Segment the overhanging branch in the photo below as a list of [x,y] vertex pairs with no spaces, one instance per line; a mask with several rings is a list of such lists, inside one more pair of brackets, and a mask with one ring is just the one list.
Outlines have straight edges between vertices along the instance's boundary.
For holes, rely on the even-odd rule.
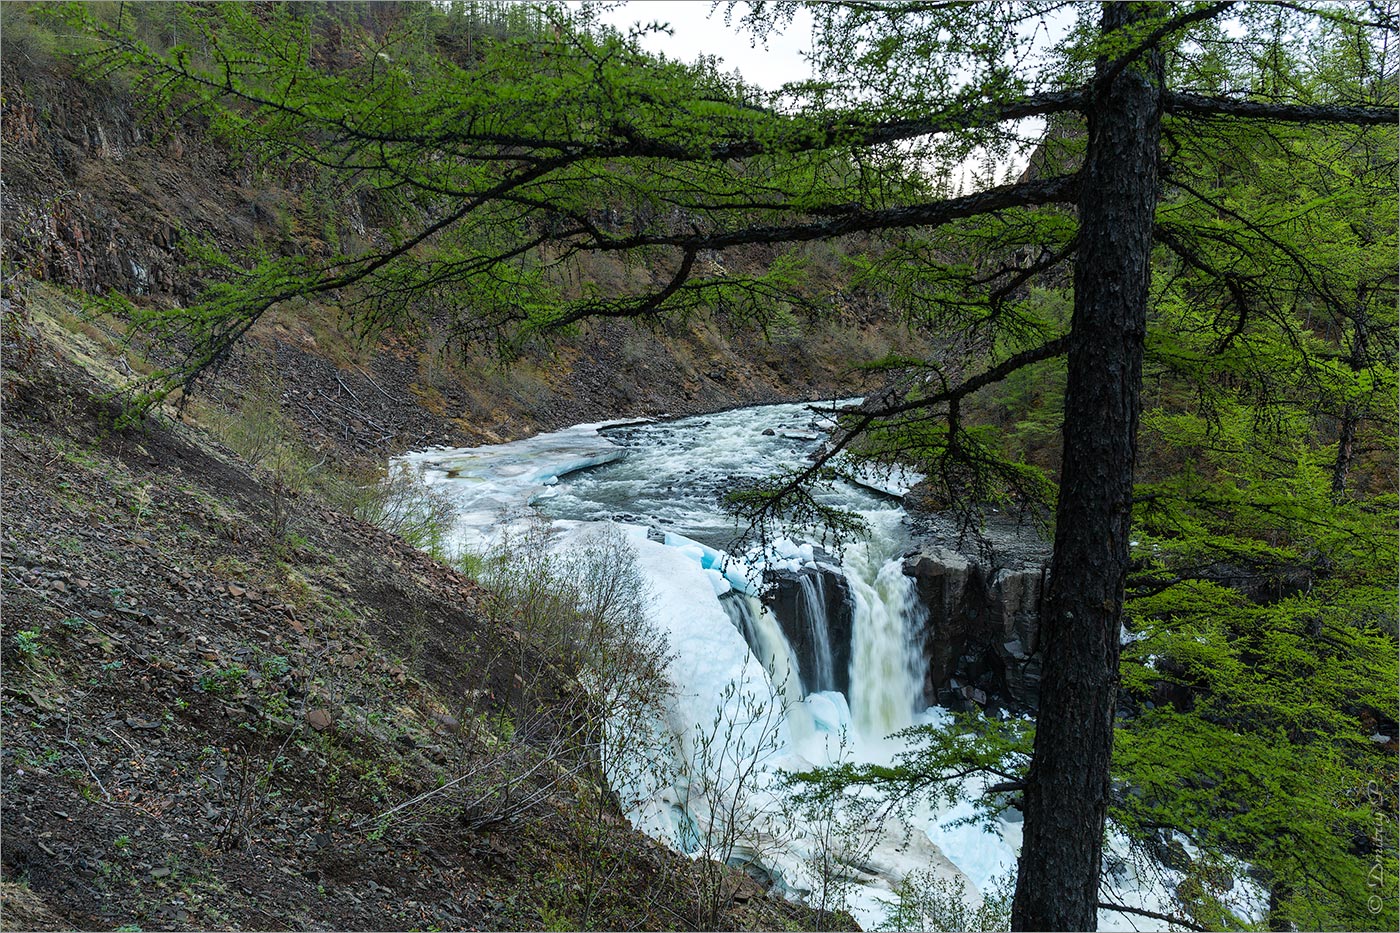
[[983,128],[1001,122],[1083,109],[1085,97],[1081,89],[1040,94],[1016,100],[960,103],[919,118],[870,123],[849,119],[832,120],[807,129],[799,128],[776,140],[737,139],[700,148],[649,138],[631,131],[625,125],[615,127],[631,145],[606,144],[586,154],[591,157],[641,156],[689,160],[705,160],[753,157],[778,151],[791,153],[826,149],[835,146],[876,146],[945,132]]
[[763,505],[749,516],[750,531],[768,514],[781,507],[780,503],[820,474],[830,462],[840,454],[875,422],[909,412],[957,402],[986,386],[999,382],[1021,368],[1065,354],[1069,350],[1070,337],[1065,335],[1011,357],[1001,363],[943,391],[914,400],[889,405],[875,409],[844,411],[855,416],[855,420],[810,466],[793,476],[771,495]]
[[1208,928],[1193,923],[1176,916],[1140,908],[1108,902],[1100,901],[1096,903],[1097,908],[1159,920],[1170,924],[1201,933],[1208,933]]
[[[709,141],[677,141],[640,130],[625,119],[608,124],[601,138],[592,139],[506,131],[476,131],[468,121],[433,130],[399,122],[370,125],[310,107],[305,99],[273,95],[244,82],[248,74],[258,74],[257,48],[251,57],[232,58],[225,54],[217,33],[206,34],[205,41],[220,55],[225,74],[211,74],[195,69],[184,55],[160,56],[107,26],[94,22],[93,27],[109,45],[90,56],[95,70],[112,67],[122,55],[140,64],[153,79],[197,89],[208,97],[195,103],[202,109],[217,99],[236,100],[314,126],[333,130],[342,145],[353,141],[446,149],[468,146],[467,158],[498,159],[503,148],[511,159],[539,158],[543,152],[572,161],[637,157],[690,162],[748,158],[767,154],[809,152],[840,146],[872,147],[945,132],[984,128],[1001,122],[1083,109],[1083,89],[1042,93],[1008,101],[958,100],[916,118],[871,121],[845,115],[805,120],[763,111],[779,128],[737,133]],[[685,101],[652,100],[654,104],[671,106],[685,114]],[[749,112],[755,109],[733,101],[736,110]],[[234,70],[235,62],[247,71]]]
[[559,329],[587,318],[602,317],[641,317],[658,309],[684,286],[688,280],[696,259],[696,250],[688,249],[683,252],[682,260],[665,287],[654,294],[635,301],[591,303],[575,308],[558,318],[545,323],[544,328],[550,330]]
[[932,395],[863,412],[863,416],[869,417],[858,430],[862,430],[873,421],[962,399],[985,387],[1001,381],[1016,371],[1026,366],[1065,354],[1069,349],[1070,338],[1067,334],[1042,345],[1012,356],[1001,363],[946,390]]
[[1163,95],[1163,107],[1168,114],[1202,117],[1221,117],[1253,119],[1292,123],[1324,123],[1366,126],[1395,126],[1400,116],[1396,108],[1335,105],[1282,104],[1269,102],[1237,100],[1180,92],[1169,92]]
[[600,237],[580,247],[586,251],[611,252],[658,246],[670,246],[688,250],[719,249],[745,245],[788,243],[830,239],[853,233],[939,225],[962,219],[1012,208],[1074,202],[1078,196],[1079,180],[1076,174],[996,187],[969,195],[923,204],[880,210],[852,210],[848,215],[817,223],[774,226],[760,226],[713,233],[678,235],[641,234],[624,237]]

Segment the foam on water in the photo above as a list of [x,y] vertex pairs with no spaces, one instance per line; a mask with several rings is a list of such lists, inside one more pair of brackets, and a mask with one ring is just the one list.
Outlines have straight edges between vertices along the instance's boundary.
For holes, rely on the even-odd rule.
[[[822,445],[825,435],[810,429],[828,418],[806,404],[796,403],[741,409],[647,425],[608,429],[607,439],[625,450],[626,457],[605,469],[574,475],[539,505],[550,517],[584,520],[606,519],[644,523],[664,531],[673,532],[713,548],[727,548],[741,529],[720,507],[725,493],[746,482],[762,479],[789,467],[803,465]],[[854,488],[843,491],[842,498],[854,508],[890,508],[889,500]]]
[[847,547],[843,568],[855,603],[851,673],[851,706],[858,733],[875,739],[912,725],[914,714],[925,707],[923,700],[924,662],[921,641],[926,613],[918,601],[913,582],[903,571],[899,513],[863,513],[873,530],[870,538]]

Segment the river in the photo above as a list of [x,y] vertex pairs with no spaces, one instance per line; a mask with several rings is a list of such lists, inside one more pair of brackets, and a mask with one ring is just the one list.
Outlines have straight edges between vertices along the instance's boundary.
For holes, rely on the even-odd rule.
[[[640,829],[684,851],[699,853],[698,834],[715,819],[720,787],[739,773],[745,776],[738,823],[742,836],[730,856],[790,896],[811,899],[823,883],[816,847],[829,834],[831,815],[794,814],[781,773],[844,761],[890,764],[908,745],[895,733],[911,725],[945,725],[950,714],[925,702],[922,650],[927,615],[902,567],[910,536],[898,498],[843,482],[822,493],[823,502],[856,512],[871,530],[867,537],[824,549],[798,535],[776,535],[764,550],[734,544],[739,528],[722,507],[723,494],[737,485],[805,464],[824,442],[831,418],[802,403],[748,408],[663,422],[587,424],[499,446],[418,452],[401,458],[458,503],[460,545],[480,551],[507,528],[544,517],[557,527],[560,547],[586,547],[589,535],[606,526],[627,534],[651,589],[650,616],[674,653],[668,676],[677,689],[664,721],[656,723],[651,753],[668,768],[638,767],[619,796],[636,804],[628,815]],[[970,901],[1012,874],[1020,841],[1019,815],[1013,810],[990,823],[973,822],[969,799],[920,801],[907,816],[856,833],[843,874],[846,904],[866,930],[885,920],[894,886],[917,869],[964,888]],[[783,572],[800,587],[798,615],[786,632],[758,599],[764,571]],[[850,620],[849,645],[832,641],[826,586],[844,585]],[[1124,878],[1130,901],[1162,909],[1165,879]],[[1101,927],[1146,929],[1152,924],[1105,912]],[[718,732],[725,751],[716,757],[712,737]],[[793,647],[794,624],[801,635],[802,651]],[[900,477],[869,483],[902,486]]]

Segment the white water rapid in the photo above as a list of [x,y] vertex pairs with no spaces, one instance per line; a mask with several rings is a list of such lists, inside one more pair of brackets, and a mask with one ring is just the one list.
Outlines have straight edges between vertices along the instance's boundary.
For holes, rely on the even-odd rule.
[[928,706],[923,701],[924,662],[921,644],[928,612],[917,599],[912,581],[903,571],[902,553],[890,553],[889,541],[898,543],[898,513],[879,513],[871,538],[849,546],[843,566],[854,601],[850,690],[850,707],[857,734],[869,737],[883,737],[912,725],[915,714]]
[[[626,532],[652,590],[651,615],[675,655],[668,674],[677,691],[664,722],[655,723],[654,754],[668,765],[664,779],[639,768],[619,797],[641,801],[629,816],[638,827],[686,852],[697,852],[697,830],[715,815],[718,794],[706,793],[740,772],[752,774],[742,800],[744,833],[733,859],[750,862],[790,896],[805,897],[820,884],[812,855],[821,833],[810,815],[794,814],[779,773],[844,761],[890,763],[905,745],[890,735],[910,725],[947,723],[947,713],[924,702],[922,647],[926,615],[901,564],[908,541],[899,500],[878,493],[889,481],[831,491],[828,501],[861,514],[873,531],[868,539],[846,545],[838,568],[850,596],[849,697],[836,691],[838,646],[832,643],[827,582],[819,567],[837,562],[808,543],[780,538],[762,553],[726,554],[736,529],[720,500],[732,485],[803,463],[821,444],[825,419],[801,404],[751,408],[660,423],[583,425],[513,443],[480,448],[426,451],[401,457],[459,503],[458,541],[479,551],[511,524],[542,514],[560,531],[559,547],[585,547],[588,535],[605,522]],[[922,802],[907,825],[896,819],[866,833],[846,873],[854,885],[847,904],[866,930],[884,921],[894,887],[913,869],[966,884],[970,898],[1013,870],[1021,833],[1015,814],[991,827],[959,822],[974,813],[970,801],[948,807]],[[764,571],[797,575],[799,617],[787,633],[757,597]],[[1146,929],[1141,919],[1104,913],[1101,927]],[[707,740],[718,728],[726,750],[719,760],[706,760]],[[789,637],[796,631],[808,645],[806,671]],[[1123,883],[1134,891],[1153,886],[1134,875]],[[1161,910],[1162,898],[1128,898]]]

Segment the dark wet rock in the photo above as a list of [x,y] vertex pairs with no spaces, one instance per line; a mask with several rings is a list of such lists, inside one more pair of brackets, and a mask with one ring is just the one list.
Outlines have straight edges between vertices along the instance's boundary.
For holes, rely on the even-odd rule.
[[[799,571],[773,571],[766,578],[765,604],[772,610],[797,658],[804,691],[835,690],[849,697],[854,605],[849,586],[842,572],[832,565],[820,562]],[[821,645],[823,633],[827,644]]]
[[929,613],[925,637],[926,695],[943,706],[992,705],[1023,712],[1036,709],[1040,678],[1038,622],[1048,583],[1049,548],[1030,531],[1000,527],[974,547],[957,537],[950,525],[924,537],[923,546],[905,559],[905,572],[914,578],[919,596]]
[[434,712],[431,717],[437,724],[444,728],[447,732],[454,734],[461,731],[461,723],[457,718],[447,713]]

